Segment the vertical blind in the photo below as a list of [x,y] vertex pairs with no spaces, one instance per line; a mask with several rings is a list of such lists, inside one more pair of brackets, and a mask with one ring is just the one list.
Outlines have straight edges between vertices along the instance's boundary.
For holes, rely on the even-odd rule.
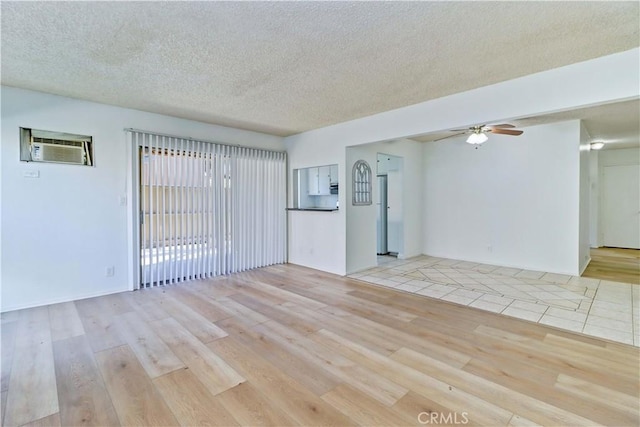
[[212,143],[139,131],[129,131],[134,145],[139,147],[140,169],[139,203],[140,207],[140,288],[216,276],[286,262],[286,153]]

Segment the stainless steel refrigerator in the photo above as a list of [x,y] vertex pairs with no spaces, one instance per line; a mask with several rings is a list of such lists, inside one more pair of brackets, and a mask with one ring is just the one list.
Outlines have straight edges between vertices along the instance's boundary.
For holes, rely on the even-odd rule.
[[377,215],[377,255],[388,254],[387,220],[388,209],[387,194],[387,175],[377,175],[378,185],[378,201],[377,206],[378,210]]

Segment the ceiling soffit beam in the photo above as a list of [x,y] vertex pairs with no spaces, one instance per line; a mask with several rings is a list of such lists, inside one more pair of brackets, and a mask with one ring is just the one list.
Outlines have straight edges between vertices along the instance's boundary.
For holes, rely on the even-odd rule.
[[614,102],[636,99],[640,96],[640,47],[630,50],[542,72],[417,104],[298,134],[285,138],[285,144],[292,150],[296,144],[321,144],[327,150],[327,144],[336,144],[341,147],[414,136],[448,129],[466,124],[489,123],[496,121],[535,116]]

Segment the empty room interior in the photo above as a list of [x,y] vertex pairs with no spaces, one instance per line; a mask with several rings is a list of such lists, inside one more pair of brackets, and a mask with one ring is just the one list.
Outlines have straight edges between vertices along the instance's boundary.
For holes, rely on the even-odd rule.
[[640,5],[637,1],[565,2],[35,2],[1,1],[0,283],[1,339],[1,422],[3,426],[216,425],[220,426],[589,425],[638,426],[640,422]]

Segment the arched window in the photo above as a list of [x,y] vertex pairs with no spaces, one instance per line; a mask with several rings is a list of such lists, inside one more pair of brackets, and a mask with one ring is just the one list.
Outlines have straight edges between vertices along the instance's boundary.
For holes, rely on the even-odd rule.
[[352,183],[353,189],[352,194],[353,206],[364,205],[372,205],[372,173],[369,164],[363,160],[359,160],[353,165],[352,176]]

